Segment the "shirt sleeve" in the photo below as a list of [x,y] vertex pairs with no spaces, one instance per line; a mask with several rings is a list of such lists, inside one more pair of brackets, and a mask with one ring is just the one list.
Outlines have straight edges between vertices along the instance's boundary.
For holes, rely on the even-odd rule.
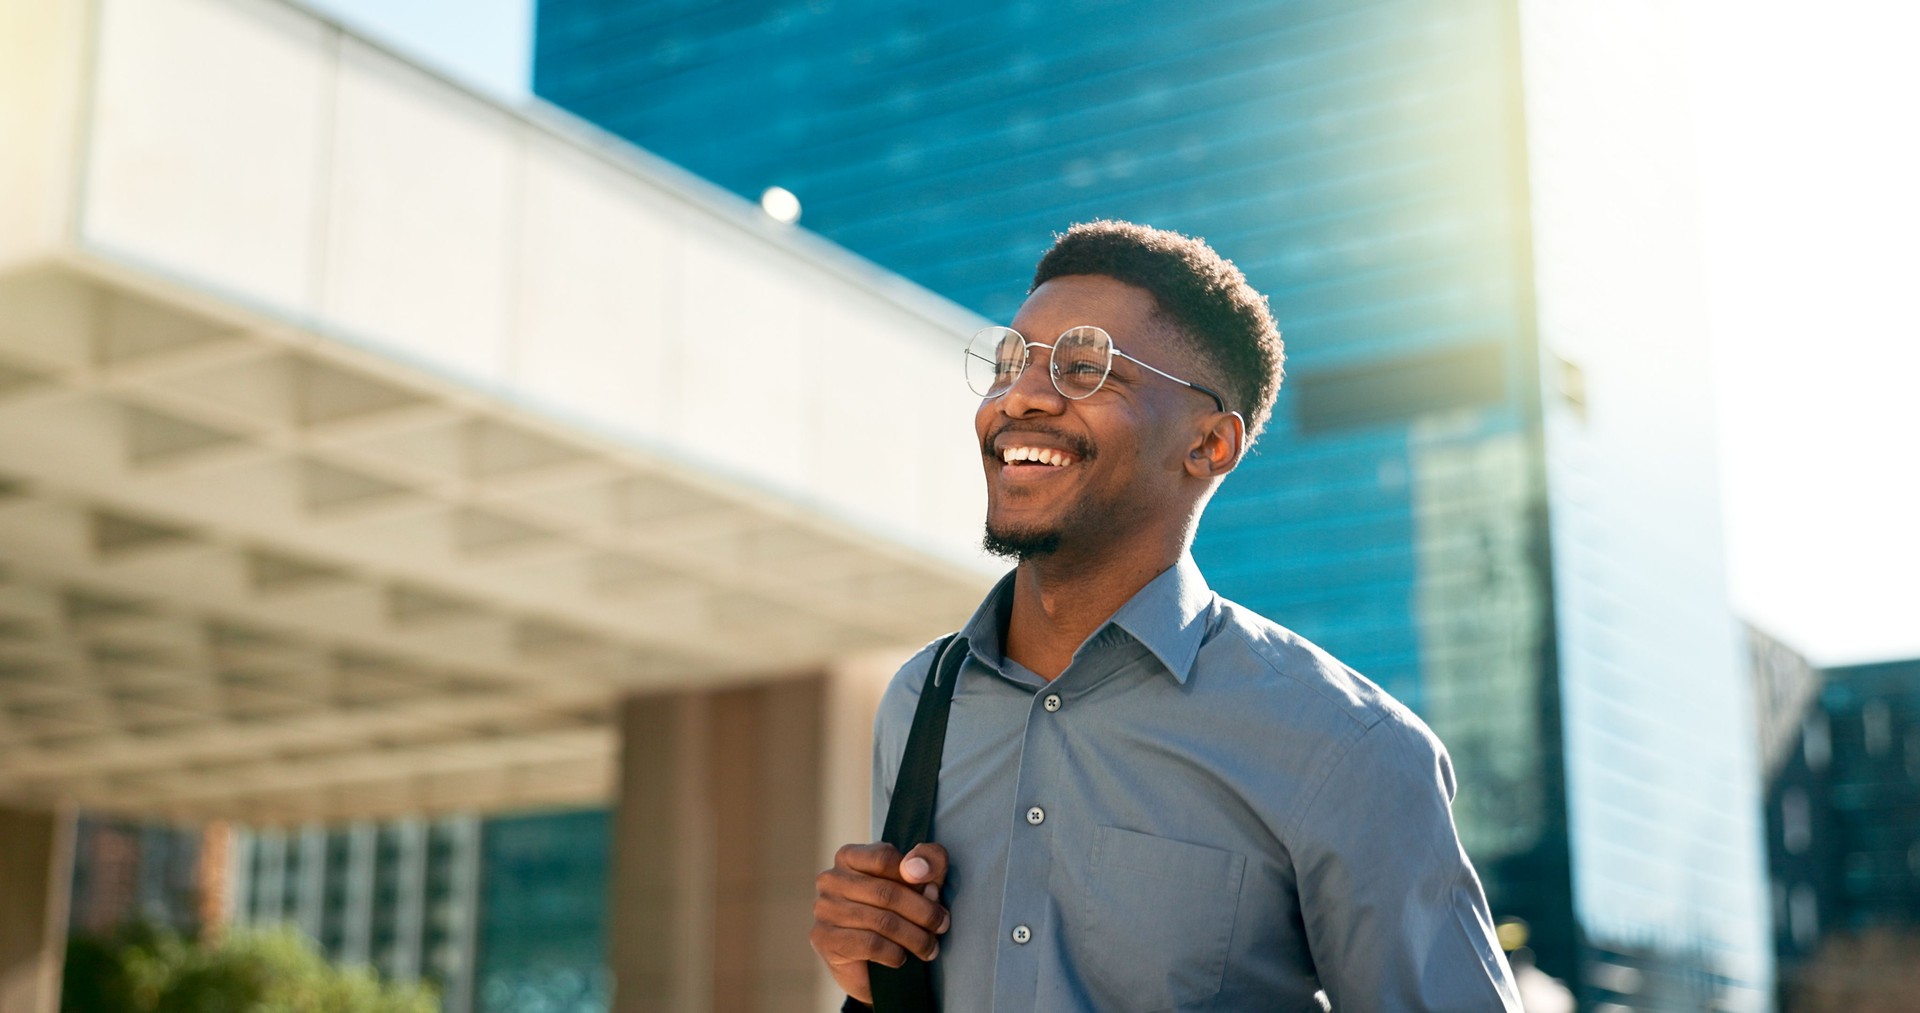
[[1298,819],[1292,836],[1300,904],[1310,950],[1322,985],[1336,1013],[1522,1011],[1510,971],[1497,943],[1482,886],[1459,842],[1450,809],[1455,783],[1448,756],[1434,735],[1409,714],[1391,712],[1352,743]]
[[902,761],[907,738],[919,697],[920,683],[914,676],[917,671],[922,679],[933,654],[930,646],[918,653],[895,673],[883,695],[874,718],[872,773],[870,800],[870,840],[878,841],[882,834],[894,784]]

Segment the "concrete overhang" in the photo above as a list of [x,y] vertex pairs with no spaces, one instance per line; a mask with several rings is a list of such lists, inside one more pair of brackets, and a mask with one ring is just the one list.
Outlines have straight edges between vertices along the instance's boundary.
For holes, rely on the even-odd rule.
[[608,706],[622,694],[810,673],[849,653],[910,647],[958,624],[993,574],[974,549],[982,496],[957,350],[974,317],[554,109],[493,104],[303,10],[272,0],[11,0],[0,21],[0,800],[34,806],[66,801],[125,812],[279,822],[605,799],[615,750]]

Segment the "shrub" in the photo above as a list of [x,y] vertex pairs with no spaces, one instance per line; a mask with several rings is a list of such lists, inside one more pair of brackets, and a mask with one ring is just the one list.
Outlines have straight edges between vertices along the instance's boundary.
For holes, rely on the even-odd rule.
[[438,1013],[437,997],[431,987],[381,981],[370,969],[331,966],[312,943],[292,928],[232,931],[218,945],[200,945],[169,931],[135,926],[111,939],[78,938],[70,942],[64,975],[61,1013]]

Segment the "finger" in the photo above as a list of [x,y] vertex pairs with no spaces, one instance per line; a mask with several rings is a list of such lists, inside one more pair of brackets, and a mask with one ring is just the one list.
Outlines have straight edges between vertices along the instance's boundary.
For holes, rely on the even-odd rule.
[[810,943],[825,965],[836,984],[844,993],[868,1005],[872,1004],[872,993],[868,962],[864,959],[847,957],[840,953],[846,942],[842,935],[844,930],[816,923],[810,935]]
[[932,930],[937,934],[943,934],[947,932],[951,925],[950,913],[940,904],[940,884],[929,883],[922,887],[922,894],[939,908],[941,915],[941,920]]
[[[936,934],[893,911],[875,908],[856,906],[848,910],[853,927],[866,928],[879,937],[926,961],[934,960],[939,951],[939,941]],[[850,923],[842,922],[843,927]]]
[[844,928],[829,930],[825,933],[823,952],[830,966],[836,969],[846,964],[872,962],[891,967],[901,967],[910,953],[897,943],[873,932],[861,929]]
[[846,913],[848,908],[861,907],[890,911],[929,931],[940,931],[948,921],[948,912],[937,900],[923,895],[918,888],[887,879],[836,869],[824,874],[817,883],[816,920],[829,924],[864,924],[851,918],[862,917]]
[[923,883],[944,884],[948,868],[948,857],[944,847],[933,843],[923,843],[912,848],[900,863],[899,870],[900,878],[911,883]]
[[898,868],[901,857],[897,849],[884,842],[874,842],[869,844],[847,844],[836,851],[834,864],[836,869],[847,869],[870,876],[899,878]]

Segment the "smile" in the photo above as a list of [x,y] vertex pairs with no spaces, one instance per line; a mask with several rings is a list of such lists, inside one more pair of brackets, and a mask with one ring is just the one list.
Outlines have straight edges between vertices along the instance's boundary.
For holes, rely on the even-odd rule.
[[1078,457],[1060,450],[1047,448],[1019,446],[1009,446],[1000,451],[1003,463],[1009,465],[1038,465],[1056,467],[1064,467],[1078,461]]

